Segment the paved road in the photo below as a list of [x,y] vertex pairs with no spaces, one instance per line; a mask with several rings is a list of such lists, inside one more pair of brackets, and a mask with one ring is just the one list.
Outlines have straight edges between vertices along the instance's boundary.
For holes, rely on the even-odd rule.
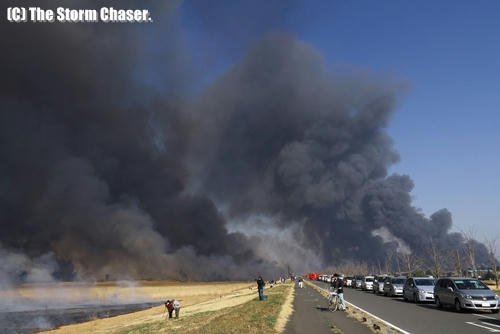
[[291,319],[287,324],[285,331],[286,334],[302,334],[306,333],[323,334],[332,334],[334,332],[331,326],[332,324],[346,334],[373,334],[368,328],[352,318],[348,318],[345,313],[340,311],[330,312],[327,309],[327,299],[321,295],[313,288],[304,285],[304,288],[300,289],[297,286],[295,290],[294,307],[294,312]]
[[[417,304],[406,302],[401,298],[394,298],[374,295],[373,293],[346,288],[344,294],[346,300],[363,309],[389,322],[410,333],[415,334],[421,333],[432,334],[452,333],[457,334],[465,333],[470,334],[500,333],[500,318],[499,314],[493,314],[489,312],[465,313],[458,313],[450,309],[441,310],[436,308],[434,304]],[[313,282],[322,288],[326,288],[328,285],[322,282]]]

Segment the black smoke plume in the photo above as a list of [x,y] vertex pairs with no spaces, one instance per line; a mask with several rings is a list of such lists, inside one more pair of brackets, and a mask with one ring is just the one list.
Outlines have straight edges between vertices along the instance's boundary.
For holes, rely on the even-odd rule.
[[[259,273],[274,275],[291,263],[296,271],[326,265],[340,258],[373,260],[393,245],[372,232],[382,229],[417,253],[423,248],[431,235],[444,247],[459,247],[464,242],[458,234],[449,234],[452,216],[444,209],[427,218],[411,205],[412,182],[408,176],[387,175],[387,168],[399,159],[385,130],[401,90],[398,84],[368,74],[329,70],[318,51],[290,36],[275,33],[262,38],[248,53],[198,94],[193,94],[199,77],[189,60],[190,51],[176,17],[177,4],[148,6],[157,16],[155,25],[47,24],[2,24],[0,143],[0,255],[8,265],[15,254],[22,254],[22,266],[8,266],[11,280],[30,280],[36,273],[63,278],[163,278],[209,280],[250,278]],[[45,262],[51,264],[48,269],[32,271]]]
[[[210,199],[202,194],[184,194],[191,177],[186,167],[186,158],[192,133],[192,122],[183,113],[179,95],[190,74],[181,54],[186,50],[177,35],[173,5],[152,6],[148,9],[157,14],[164,32],[152,31],[145,25],[16,24],[2,23],[2,42],[5,47],[2,57],[0,153],[2,163],[0,167],[0,240],[4,249],[16,251],[23,250],[30,258],[52,253],[59,262],[71,264],[59,275],[98,278],[108,277],[202,279],[248,278],[250,274],[265,269],[266,263],[254,255],[244,235],[227,232],[224,218]],[[165,91],[156,91],[160,85],[148,86],[144,77],[156,71],[163,75]],[[157,36],[159,45],[154,55],[141,53],[150,34]]]
[[[428,218],[412,206],[410,193],[413,187],[411,179],[405,175],[387,175],[387,168],[400,159],[385,130],[399,96],[405,86],[369,74],[333,73],[326,67],[320,54],[306,44],[282,35],[275,35],[266,38],[246,56],[242,62],[232,68],[204,92],[198,107],[198,116],[203,122],[201,134],[204,139],[198,157],[204,156],[202,175],[203,189],[209,190],[217,201],[225,204],[228,216],[245,221],[255,214],[276,217],[275,222],[282,228],[292,225],[299,225],[301,245],[312,250],[329,264],[348,259],[365,259],[373,261],[384,257],[386,249],[395,245],[374,232],[383,230],[389,239],[398,240],[412,251],[424,255],[430,239],[444,249],[463,249],[463,238],[457,233],[448,234],[451,228],[451,214],[444,208]],[[485,259],[486,251],[482,245],[478,250],[481,259]]]

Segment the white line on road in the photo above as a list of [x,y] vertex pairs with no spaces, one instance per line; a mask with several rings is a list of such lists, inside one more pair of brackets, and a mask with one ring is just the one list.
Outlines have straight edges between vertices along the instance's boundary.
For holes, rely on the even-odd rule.
[[492,328],[482,325],[476,324],[472,322],[467,322],[465,323],[471,325],[486,329],[491,332],[500,332],[500,330],[494,329],[496,328]]
[[[354,305],[355,304],[348,302],[346,299],[345,301],[346,303],[360,310],[370,316],[378,320],[395,329],[399,331],[404,334],[410,334],[410,332],[404,330],[396,326],[389,322],[378,317],[363,309],[358,306]],[[328,293],[328,290],[322,288],[316,285],[319,288],[327,293]]]
[[497,320],[497,318],[493,317],[480,314],[475,314],[475,315],[486,318],[490,319]]

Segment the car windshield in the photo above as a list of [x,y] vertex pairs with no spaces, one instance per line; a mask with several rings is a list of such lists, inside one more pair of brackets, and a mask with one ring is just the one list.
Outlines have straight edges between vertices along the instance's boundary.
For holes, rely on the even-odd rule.
[[474,279],[469,279],[465,280],[456,280],[454,281],[458,289],[463,290],[487,290],[489,289],[485,284],[478,280]]
[[415,282],[417,286],[434,286],[435,284],[435,280],[431,279],[416,279]]
[[391,283],[394,284],[404,284],[406,280],[404,279],[399,278],[395,278],[391,280]]
[[365,281],[368,282],[373,282],[373,278],[366,278]]

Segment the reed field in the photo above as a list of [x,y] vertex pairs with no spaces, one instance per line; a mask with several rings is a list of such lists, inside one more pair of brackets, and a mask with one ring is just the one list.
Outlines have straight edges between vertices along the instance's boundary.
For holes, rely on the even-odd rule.
[[[199,333],[202,327],[204,333],[278,333],[284,328],[288,316],[292,313],[293,289],[293,284],[280,284],[271,289],[266,289],[267,300],[263,302],[258,301],[258,296],[255,282],[222,282],[208,283],[150,282],[146,281],[136,285],[134,293],[135,297],[139,292],[159,301],[163,301],[168,298],[175,298],[181,301],[180,319],[168,319],[163,305],[132,313],[65,326],[44,333],[66,334],[89,333],[110,333]],[[112,283],[98,283],[93,289],[94,294],[103,298],[125,291],[122,287]]]
[[47,305],[47,307],[81,304],[117,304],[151,302],[161,302],[169,298],[183,299],[185,306],[228,294],[241,289],[247,289],[254,284],[247,282],[213,282],[209,283],[199,282],[153,281],[122,281],[120,282],[98,282],[94,283],[72,282],[37,284],[23,284],[10,289],[0,290],[0,299],[19,305],[28,304]]

